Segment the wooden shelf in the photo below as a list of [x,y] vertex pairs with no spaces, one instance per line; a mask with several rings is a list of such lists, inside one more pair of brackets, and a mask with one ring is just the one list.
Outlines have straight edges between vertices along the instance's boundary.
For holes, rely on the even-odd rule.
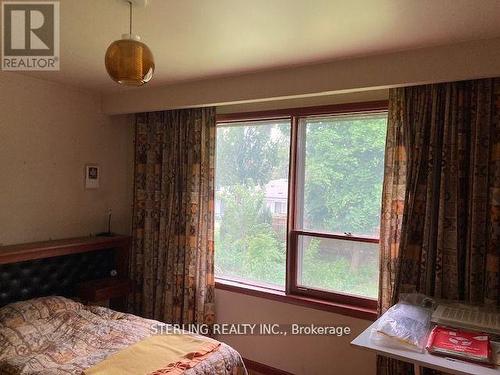
[[111,237],[82,237],[20,244],[4,246],[0,246],[0,264],[6,264],[19,262],[28,260],[41,259],[52,257],[99,250],[111,248],[115,248],[128,247],[132,237],[123,235],[116,235]]
[[102,250],[107,249],[113,249],[115,253],[116,268],[119,277],[126,278],[128,275],[128,265],[129,251],[131,243],[131,236],[117,234],[109,237],[81,237],[20,244],[4,246],[0,246],[0,265],[47,258]]

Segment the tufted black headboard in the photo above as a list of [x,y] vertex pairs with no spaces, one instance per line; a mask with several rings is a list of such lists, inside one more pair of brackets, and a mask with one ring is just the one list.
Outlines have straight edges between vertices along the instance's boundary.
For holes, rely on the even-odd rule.
[[80,282],[109,277],[113,270],[117,271],[119,277],[126,277],[129,239],[126,235],[107,238],[99,238],[73,239],[4,247],[0,247],[0,306],[16,301],[51,295],[75,296],[76,285]]
[[78,283],[110,276],[111,271],[115,269],[114,250],[102,250],[100,251],[83,253],[21,262],[17,263],[0,265],[0,306],[19,300],[24,300],[36,297],[52,295],[75,296],[75,288]]

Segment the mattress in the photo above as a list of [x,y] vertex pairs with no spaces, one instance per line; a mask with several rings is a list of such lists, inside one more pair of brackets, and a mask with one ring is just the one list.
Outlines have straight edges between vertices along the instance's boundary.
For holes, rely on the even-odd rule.
[[[155,330],[151,328],[159,322],[97,306],[87,306],[63,297],[44,297],[25,301],[13,303],[0,308],[0,374],[5,375],[79,375],[88,369],[104,360],[111,355],[131,346],[151,336]],[[221,345],[193,367],[183,371],[184,375],[245,375],[246,371],[239,353],[222,342]]]

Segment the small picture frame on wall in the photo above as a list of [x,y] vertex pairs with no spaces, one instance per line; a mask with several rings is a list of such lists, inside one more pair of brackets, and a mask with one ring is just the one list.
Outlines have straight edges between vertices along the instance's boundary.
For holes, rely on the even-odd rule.
[[85,189],[95,189],[99,188],[100,171],[100,167],[98,165],[94,164],[87,164],[85,167]]

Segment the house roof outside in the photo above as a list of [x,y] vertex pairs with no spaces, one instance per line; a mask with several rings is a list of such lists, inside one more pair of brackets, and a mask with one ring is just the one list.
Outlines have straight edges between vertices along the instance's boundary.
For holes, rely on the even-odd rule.
[[288,179],[275,179],[277,180],[272,180],[267,184],[265,186],[265,196],[266,200],[287,200],[288,196]]

